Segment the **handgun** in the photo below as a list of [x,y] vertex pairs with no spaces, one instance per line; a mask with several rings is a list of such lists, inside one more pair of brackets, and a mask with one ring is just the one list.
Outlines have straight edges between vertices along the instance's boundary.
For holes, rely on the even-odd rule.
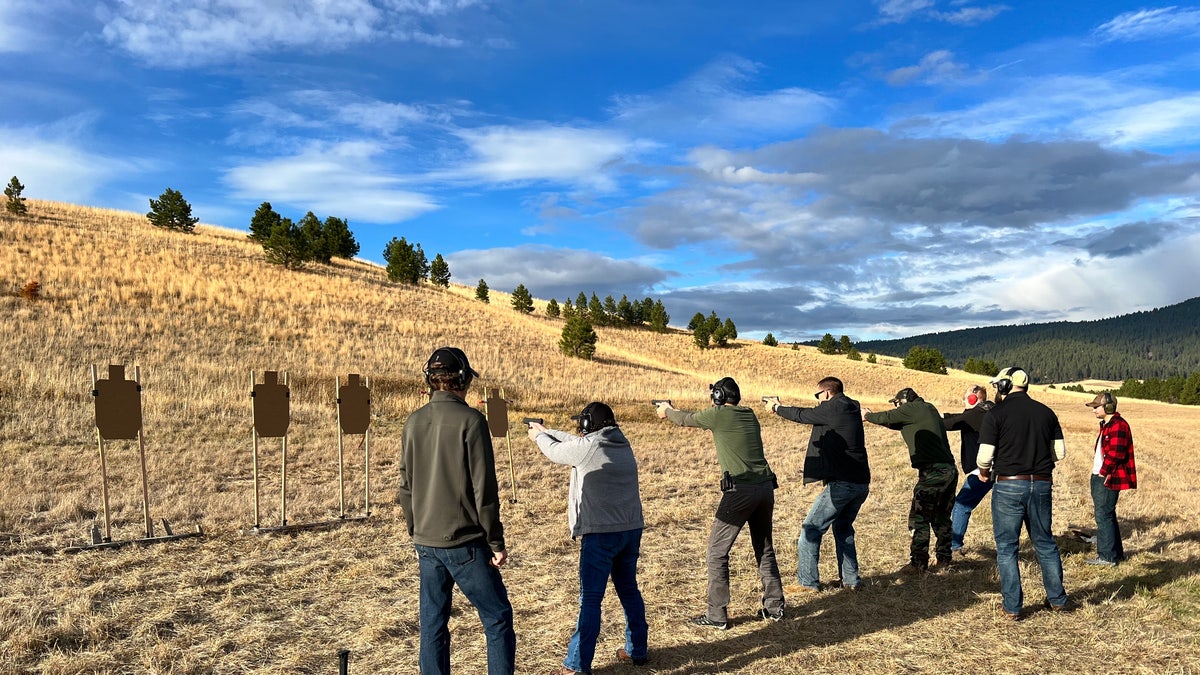
[[667,399],[656,399],[651,401],[652,405],[656,407],[665,404],[669,406],[673,406],[671,400]]
[[761,399],[763,403],[768,403],[772,401],[779,402],[779,396],[762,396]]
[[544,418],[539,418],[527,417],[522,420],[522,423],[528,426],[534,424],[544,424]]

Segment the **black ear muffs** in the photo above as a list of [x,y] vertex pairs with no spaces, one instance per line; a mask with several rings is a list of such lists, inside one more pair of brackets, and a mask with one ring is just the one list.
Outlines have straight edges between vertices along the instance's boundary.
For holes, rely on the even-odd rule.
[[585,434],[589,433],[593,430],[592,427],[593,421],[590,411],[585,408],[577,417],[577,430]]
[[726,401],[727,396],[723,387],[717,384],[709,384],[710,392],[710,397],[714,406],[722,406]]
[[1109,392],[1104,392],[1102,395],[1102,402],[1105,414],[1110,415],[1116,413],[1117,402],[1115,397]]

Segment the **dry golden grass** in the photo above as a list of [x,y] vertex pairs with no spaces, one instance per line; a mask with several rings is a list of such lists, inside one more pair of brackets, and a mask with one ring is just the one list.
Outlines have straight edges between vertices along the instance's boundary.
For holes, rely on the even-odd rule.
[[[799,350],[740,342],[731,350],[698,352],[686,336],[602,328],[595,362],[566,359],[556,351],[561,322],[511,311],[506,295],[493,291],[491,306],[473,300],[473,285],[444,290],[391,286],[378,266],[355,262],[293,273],[268,265],[242,234],[201,226],[193,236],[155,230],[140,215],[29,200],[31,220],[0,219],[0,459],[5,467],[0,502],[1,531],[0,573],[0,673],[330,673],[339,647],[352,650],[351,673],[415,673],[417,644],[415,561],[394,498],[398,441],[404,418],[423,401],[419,368],[433,347],[450,343],[465,348],[487,387],[504,388],[516,417],[535,413],[560,429],[591,398],[612,403],[639,456],[647,522],[640,576],[651,625],[652,672],[682,675],[725,672],[832,673],[932,672],[976,667],[996,672],[1199,672],[1200,584],[1200,482],[1192,468],[1200,431],[1198,410],[1149,402],[1121,401],[1136,436],[1142,489],[1120,500],[1131,560],[1113,571],[1085,567],[1088,549],[1062,536],[1067,588],[1082,608],[1065,616],[1034,610],[1020,625],[1001,620],[987,502],[977,510],[967,544],[978,553],[958,569],[909,580],[895,573],[907,559],[906,512],[914,474],[897,433],[867,426],[875,483],[858,522],[860,561],[869,586],[859,595],[831,592],[790,599],[789,619],[776,625],[751,621],[759,595],[748,542],[734,547],[732,629],[724,634],[692,628],[684,618],[703,609],[705,540],[718,494],[712,441],[705,432],[673,428],[655,418],[647,400],[667,396],[686,409],[704,405],[705,384],[723,375],[736,376],[748,401],[768,393],[805,406],[817,378],[836,373],[853,396],[878,409],[901,386],[911,386],[944,410],[955,410],[972,376],[908,372],[886,358],[877,366]],[[504,506],[512,562],[504,573],[516,612],[519,672],[544,671],[559,663],[575,620],[577,547],[566,535],[564,469],[547,463],[519,431],[510,439],[518,485],[510,484],[507,444],[496,442]],[[323,521],[337,515],[334,378],[356,371],[372,378],[372,519],[331,530],[278,535],[242,534],[251,523],[249,372],[270,369],[291,374],[293,413],[289,450],[289,522]],[[88,364],[140,365],[153,514],[183,531],[200,523],[208,535],[175,543],[64,555],[56,550],[83,542],[101,507]],[[1068,433],[1069,459],[1056,473],[1055,531],[1092,524],[1088,479],[1094,424],[1085,395],[1038,388],[1034,395],[1057,409]],[[776,511],[777,553],[786,578],[795,574],[796,533],[818,488],[801,486],[800,471],[809,428],[763,415],[769,458],[782,480]],[[141,507],[135,443],[108,444],[115,539],[140,536]],[[460,596],[452,622],[457,672],[484,672],[484,644],[476,616]],[[623,635],[618,604],[607,597],[596,672],[635,672],[612,662]],[[279,444],[262,441],[263,525],[278,521]],[[361,509],[361,454],[350,440],[346,490],[351,509]],[[1024,549],[1027,607],[1037,609],[1043,597],[1036,565]],[[40,299],[31,302],[17,294],[30,281],[40,282]],[[821,571],[833,575],[832,545],[827,540]]]

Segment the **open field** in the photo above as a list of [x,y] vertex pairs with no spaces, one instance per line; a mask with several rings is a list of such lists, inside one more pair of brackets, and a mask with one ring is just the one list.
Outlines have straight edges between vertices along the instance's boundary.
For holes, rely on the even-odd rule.
[[[1056,408],[1067,432],[1068,458],[1056,472],[1055,530],[1060,536],[1067,588],[1081,609],[1064,615],[1042,611],[1040,576],[1027,544],[1022,551],[1028,618],[1014,625],[1001,616],[987,501],[976,510],[967,544],[976,552],[959,568],[914,579],[896,574],[907,559],[906,514],[914,476],[898,433],[867,425],[874,483],[856,527],[866,590],[790,598],[787,621],[757,623],[758,586],[748,541],[734,548],[732,628],[725,634],[689,626],[685,618],[703,610],[705,539],[718,496],[716,460],[708,433],[675,428],[654,417],[649,398],[670,398],[687,410],[706,405],[706,384],[726,374],[736,377],[748,402],[768,393],[804,406],[820,376],[839,375],[852,396],[879,410],[899,387],[911,386],[945,412],[959,410],[963,389],[982,378],[961,373],[939,376],[798,350],[740,342],[732,349],[698,352],[687,335],[600,328],[596,361],[569,360],[556,351],[561,321],[518,315],[494,288],[491,306],[473,300],[473,286],[442,291],[391,285],[378,267],[354,261],[293,273],[268,265],[242,234],[201,226],[193,236],[156,230],[137,215],[29,200],[30,220],[0,219],[0,397],[0,532],[16,536],[0,538],[0,673],[335,673],[337,649],[351,649],[351,673],[416,673],[417,565],[394,496],[400,433],[405,417],[423,402],[420,367],[433,348],[449,343],[465,348],[486,387],[503,388],[515,418],[537,414],[559,429],[590,399],[611,404],[638,454],[647,525],[639,574],[651,625],[651,665],[643,670],[616,665],[612,654],[623,638],[619,605],[608,597],[595,672],[714,673],[893,673],[982,669],[994,672],[1200,673],[1200,476],[1193,468],[1200,439],[1200,410],[1152,402],[1121,401],[1135,434],[1141,490],[1122,496],[1119,508],[1131,560],[1112,571],[1086,567],[1091,552],[1066,534],[1068,526],[1092,526],[1088,481],[1095,424],[1084,394],[1036,388],[1032,395]],[[545,672],[560,662],[575,621],[577,545],[568,537],[565,513],[567,470],[545,461],[523,433],[512,433],[513,486],[505,439],[496,441],[499,473],[512,561],[504,573],[516,614],[519,672]],[[338,515],[334,378],[355,372],[372,378],[372,518],[331,530],[277,535],[243,534],[251,524],[250,371],[282,370],[292,377],[292,421],[289,443],[289,523],[324,521]],[[202,524],[207,536],[173,543],[67,555],[56,551],[84,542],[102,507],[88,364],[140,365],[153,516],[169,520],[178,533]],[[796,534],[818,487],[802,487],[800,471],[809,428],[762,414],[769,459],[782,482],[777,494],[776,547],[784,577],[795,578]],[[108,461],[115,539],[140,536],[142,505],[135,443],[111,442]],[[456,672],[484,673],[484,639],[473,611],[460,595],[451,625]],[[268,439],[260,444],[263,526],[278,521],[279,446]],[[347,493],[350,511],[362,510],[361,450],[348,438]],[[40,299],[28,301],[15,293],[30,280],[41,283]],[[822,576],[833,575],[832,542],[825,542]]]

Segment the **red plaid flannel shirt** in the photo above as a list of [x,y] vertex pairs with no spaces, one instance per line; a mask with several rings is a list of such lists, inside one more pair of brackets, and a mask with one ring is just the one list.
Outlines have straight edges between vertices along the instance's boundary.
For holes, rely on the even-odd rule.
[[1137,489],[1137,483],[1133,439],[1129,424],[1122,418],[1119,412],[1114,412],[1107,422],[1101,420],[1098,444],[1102,453],[1102,465],[1098,475],[1108,477],[1106,485],[1109,489],[1116,490]]

